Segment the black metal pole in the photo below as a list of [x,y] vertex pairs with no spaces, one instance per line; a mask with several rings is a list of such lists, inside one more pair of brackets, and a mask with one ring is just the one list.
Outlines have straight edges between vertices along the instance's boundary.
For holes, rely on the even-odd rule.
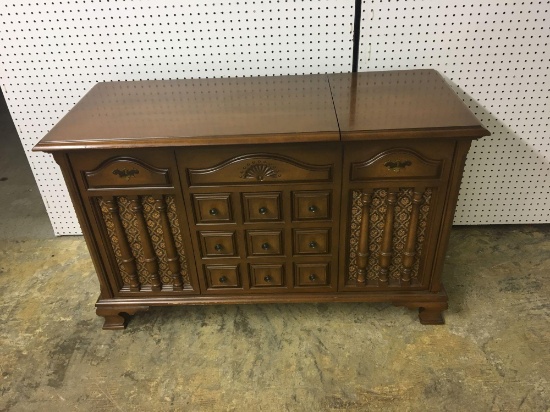
[[362,0],[355,0],[355,11],[354,26],[353,45],[353,49],[352,72],[357,72],[358,70],[359,55],[360,35],[361,18],[362,4]]

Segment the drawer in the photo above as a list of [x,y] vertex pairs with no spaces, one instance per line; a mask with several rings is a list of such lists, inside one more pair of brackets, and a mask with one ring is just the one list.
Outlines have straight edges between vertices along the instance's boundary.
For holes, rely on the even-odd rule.
[[247,222],[274,221],[281,221],[281,205],[280,201],[281,197],[280,193],[243,193],[242,197],[243,199],[243,205],[244,221]]
[[331,196],[330,191],[305,191],[301,192],[293,192],[293,220],[325,220],[330,218],[330,214]]
[[[266,144],[271,138],[264,135],[263,144],[255,145],[232,145],[201,147],[187,147],[176,150],[176,156],[182,167],[180,168],[181,178],[191,187],[218,187],[226,185],[257,186],[317,182],[331,183],[339,180],[341,169],[341,146],[339,142],[283,144]],[[248,193],[255,189],[246,189]],[[315,139],[314,133],[310,138]]]
[[196,222],[199,223],[226,223],[233,222],[230,194],[194,194],[193,199]]
[[364,144],[360,145],[356,144],[348,145],[346,153],[350,159],[358,159],[359,161],[352,161],[350,167],[350,181],[366,181],[378,179],[390,180],[407,179],[439,179],[447,174],[447,169],[454,152],[454,142],[423,141],[425,142],[389,142],[379,142],[368,146]]
[[330,252],[330,229],[296,229],[294,232],[294,254],[306,254],[310,255],[321,254],[326,254]]
[[281,264],[250,264],[250,275],[251,287],[263,288],[280,287],[285,285],[284,272],[284,266]]
[[124,188],[143,187],[174,187],[172,172],[175,168],[174,158],[171,152],[160,149],[151,151],[135,150],[125,150],[93,151],[70,153],[71,164],[76,174],[81,176],[83,189]]
[[251,256],[276,255],[281,255],[284,250],[282,240],[282,231],[268,231],[256,230],[254,231],[247,231],[247,239],[248,255]]
[[235,239],[235,232],[211,232],[201,231],[199,234],[202,253],[203,257],[220,257],[235,256],[237,253],[237,249]]
[[330,283],[330,278],[329,263],[322,262],[320,263],[295,263],[295,285],[299,287],[305,287],[328,286]]
[[205,272],[208,289],[215,289],[238,288],[242,287],[238,265],[205,265]]

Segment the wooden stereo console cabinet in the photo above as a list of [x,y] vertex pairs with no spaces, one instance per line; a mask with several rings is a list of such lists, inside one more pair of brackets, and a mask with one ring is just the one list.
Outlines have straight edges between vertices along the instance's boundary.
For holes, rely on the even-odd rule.
[[416,70],[367,73],[216,79],[111,82],[95,85],[34,149],[52,153],[61,168],[101,284],[96,314],[105,318],[104,330],[125,328],[129,316],[152,306],[233,303],[387,301],[419,310],[420,322],[427,324],[443,323],[441,312],[447,308],[447,297],[440,280],[465,158],[472,140],[489,134],[436,71]]

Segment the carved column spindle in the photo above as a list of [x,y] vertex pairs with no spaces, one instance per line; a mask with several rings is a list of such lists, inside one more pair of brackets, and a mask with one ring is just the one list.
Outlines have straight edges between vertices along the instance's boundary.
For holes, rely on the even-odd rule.
[[379,286],[387,286],[389,282],[389,278],[388,277],[392,254],[392,242],[394,218],[394,208],[396,203],[397,197],[395,192],[389,192],[386,201],[387,206],[382,243],[380,255],[380,261]]
[[415,258],[417,229],[418,225],[420,211],[420,207],[423,197],[423,193],[415,191],[413,195],[411,217],[409,223],[407,238],[403,254],[403,258],[402,262],[403,268],[401,276],[401,284],[404,286],[409,286],[411,281],[411,273]]
[[160,280],[158,272],[158,263],[156,254],[154,250],[143,213],[143,208],[138,196],[130,198],[130,208],[135,215],[136,218],[139,235],[143,249],[146,270],[147,270],[151,277],[151,285],[153,291],[160,291],[162,286]]
[[361,216],[361,221],[358,246],[356,262],[358,268],[357,285],[362,286],[366,284],[366,277],[368,261],[369,231],[370,206],[372,199],[372,194],[370,193],[363,192],[361,196],[361,203],[362,207]]
[[120,218],[118,205],[116,199],[112,197],[107,197],[102,200],[104,200],[108,209],[111,214],[116,236],[117,236],[121,254],[122,264],[130,279],[130,291],[135,292],[140,292],[140,284],[137,270],[137,266],[129,244]]
[[160,216],[164,240],[166,248],[166,253],[168,265],[171,272],[173,286],[174,290],[183,290],[183,280],[181,274],[181,267],[177,250],[167,213],[167,206],[163,196],[162,195],[155,198],[155,209],[159,212]]

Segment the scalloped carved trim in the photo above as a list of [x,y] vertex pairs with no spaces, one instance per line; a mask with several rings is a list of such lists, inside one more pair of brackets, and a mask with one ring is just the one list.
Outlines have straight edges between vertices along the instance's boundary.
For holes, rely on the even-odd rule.
[[188,175],[191,185],[206,184],[241,183],[258,183],[276,179],[281,182],[314,181],[330,181],[332,178],[332,165],[315,165],[304,163],[288,157],[280,155],[262,153],[238,156],[230,159],[212,167],[201,169],[188,169]]
[[123,156],[119,156],[109,159],[103,162],[94,170],[84,172],[84,178],[89,188],[94,188],[128,186],[171,186],[171,183],[168,169],[163,169],[155,167],[135,158]]
[[[439,178],[442,168],[443,160],[430,159],[411,149],[399,148],[384,151],[369,159],[362,162],[352,163],[351,168],[351,180],[369,180],[379,178],[405,178],[409,177],[420,178]],[[399,168],[393,165],[399,165]]]

